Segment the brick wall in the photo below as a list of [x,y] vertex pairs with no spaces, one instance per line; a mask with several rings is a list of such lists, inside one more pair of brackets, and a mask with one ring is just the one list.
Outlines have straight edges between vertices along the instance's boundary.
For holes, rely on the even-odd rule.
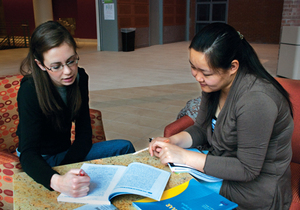
[[149,0],[118,0],[117,3],[118,8],[118,12],[119,44],[119,50],[123,49],[122,48],[122,35],[120,31],[121,28],[136,28],[135,35],[135,47],[137,48],[149,46]]
[[228,19],[228,24],[232,25],[235,29],[241,32],[249,42],[259,43],[263,43],[278,44],[280,39],[280,34],[282,15],[283,4],[284,0],[242,0],[229,0]]
[[164,0],[163,3],[163,42],[164,44],[169,43],[181,41],[185,41],[185,37],[186,11],[186,1],[178,0]]
[[300,0],[284,0],[282,16],[282,26],[300,26]]

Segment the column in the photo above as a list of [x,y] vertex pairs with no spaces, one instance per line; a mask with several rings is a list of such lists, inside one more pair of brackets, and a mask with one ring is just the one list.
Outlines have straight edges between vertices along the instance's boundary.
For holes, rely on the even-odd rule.
[[52,2],[52,0],[33,0],[34,17],[35,21],[35,25],[36,27],[42,23],[47,22],[45,21],[53,20]]

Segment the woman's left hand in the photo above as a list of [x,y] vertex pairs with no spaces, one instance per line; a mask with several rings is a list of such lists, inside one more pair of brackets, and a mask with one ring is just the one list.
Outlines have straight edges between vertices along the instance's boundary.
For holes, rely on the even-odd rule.
[[155,152],[154,155],[160,158],[161,162],[161,163],[166,164],[170,162],[185,164],[186,164],[188,155],[187,154],[188,151],[180,147],[173,144],[161,141],[156,141],[152,146],[155,148],[160,148],[160,149],[159,153]]

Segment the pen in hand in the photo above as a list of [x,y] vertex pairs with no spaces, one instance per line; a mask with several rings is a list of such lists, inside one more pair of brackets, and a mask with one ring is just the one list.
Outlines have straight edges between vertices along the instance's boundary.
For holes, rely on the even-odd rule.
[[85,172],[83,169],[80,169],[79,174],[79,176],[85,176],[86,173]]
[[[170,142],[169,139],[167,139],[162,142],[170,143],[168,142]],[[149,142],[150,142],[155,138],[149,138]]]
[[[160,147],[156,147],[155,150],[155,152],[159,153],[161,149]],[[168,139],[166,139],[162,142],[168,143],[171,141]],[[149,142],[150,142],[155,138],[149,138]],[[152,155],[151,154],[151,156],[152,156]]]

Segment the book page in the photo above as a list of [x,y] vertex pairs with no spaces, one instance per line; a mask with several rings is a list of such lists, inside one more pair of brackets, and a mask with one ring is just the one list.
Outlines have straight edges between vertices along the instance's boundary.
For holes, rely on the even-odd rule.
[[152,166],[136,162],[129,164],[127,168],[119,182],[116,186],[111,198],[118,195],[131,193],[132,194],[136,194],[151,198],[156,200],[160,200],[161,196],[168,181],[170,176],[169,172],[156,168]]
[[171,171],[177,173],[188,173],[194,177],[201,180],[208,182],[222,182],[223,180],[219,178],[208,175],[190,166],[184,164],[172,163],[168,163],[168,165]]
[[59,195],[57,199],[59,201],[79,203],[100,204],[110,204],[109,195],[112,191],[120,178],[126,169],[126,166],[106,165],[90,164],[84,163],[81,168],[89,175],[91,179],[90,186],[90,190],[87,196],[76,198],[71,197],[64,194]]
[[73,210],[118,210],[113,204],[109,205],[93,204],[86,204],[86,205],[79,207]]

